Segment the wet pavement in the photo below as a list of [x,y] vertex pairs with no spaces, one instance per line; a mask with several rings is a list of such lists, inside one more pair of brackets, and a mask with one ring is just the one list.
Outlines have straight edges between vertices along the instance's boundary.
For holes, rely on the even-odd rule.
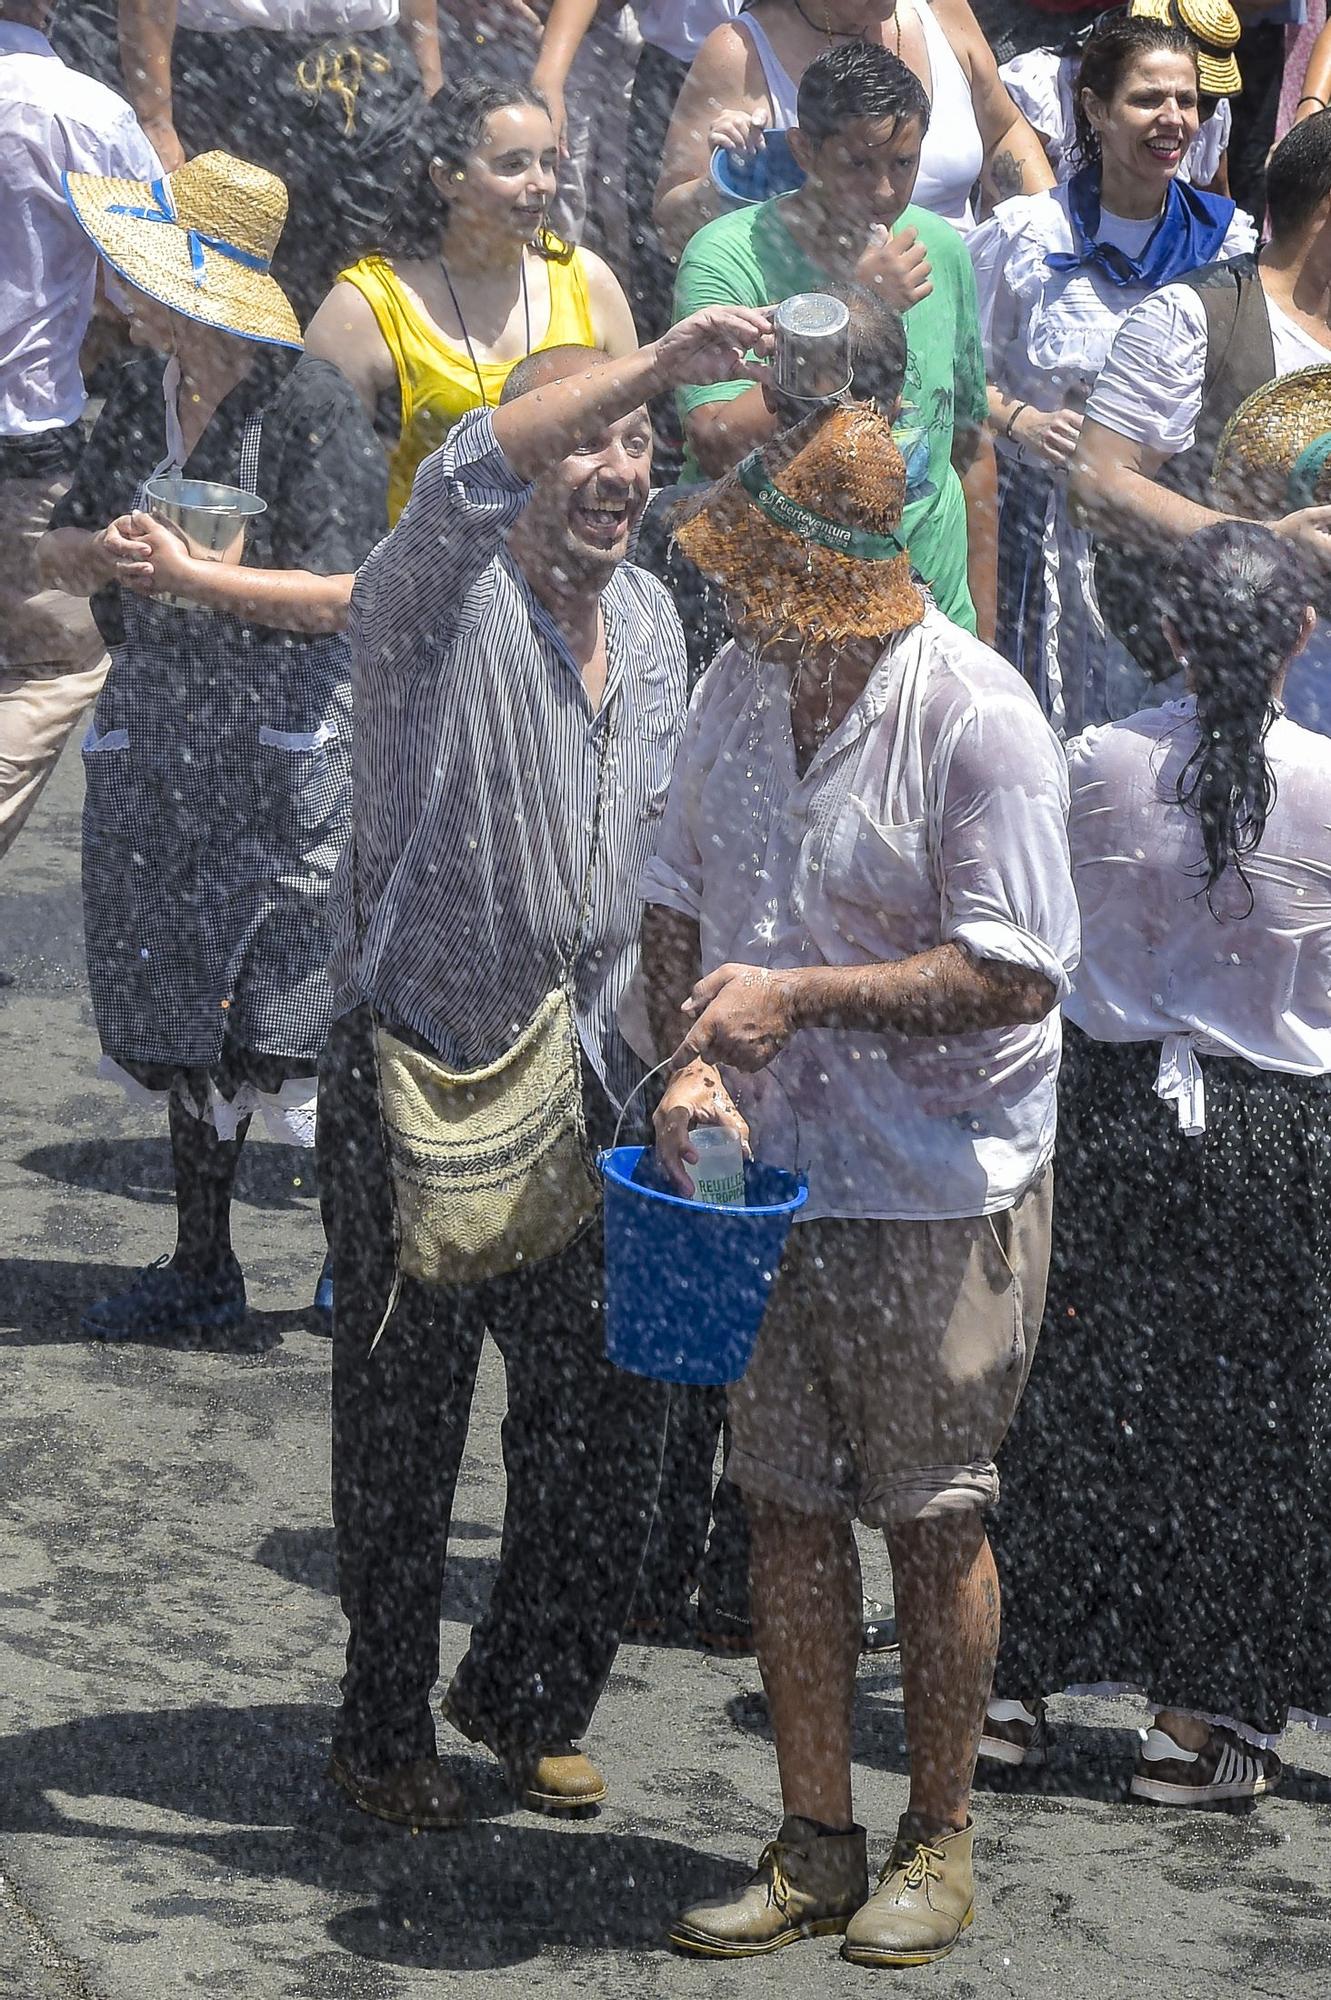
[[[0,1994],[18,2000],[353,2000],[412,2000],[446,1991],[643,1996],[831,1995],[904,1984],[936,2000],[1325,1995],[1331,1986],[1331,1740],[1292,1731],[1285,1791],[1253,1812],[1186,1815],[1125,1804],[1135,1706],[1055,1703],[1055,1758],[1036,1783],[1014,1779],[978,1795],[980,1903],[975,1929],[950,1961],[925,1971],[877,1975],[843,1965],[825,1939],[757,1964],[718,1966],[676,1960],[659,1946],[664,1923],[681,1904],[740,1878],[778,1818],[774,1771],[752,1662],[717,1663],[685,1651],[623,1650],[588,1746],[609,1777],[613,1800],[598,1819],[564,1826],[515,1811],[496,1769],[441,1730],[476,1812],[467,1831],[418,1837],[359,1816],[322,1781],[342,1643],[328,1510],[328,1348],[305,1318],[322,1254],[307,1158],[257,1143],[244,1160],[235,1232],[254,1307],[244,1352],[96,1347],[78,1335],[79,1307],[172,1244],[167,1144],[150,1117],[98,1082],[79,938],[77,757],[69,754],[0,879],[0,963],[20,976],[0,1002],[0,1343],[5,1349],[0,1530]],[[442,1612],[445,1670],[459,1654],[499,1552],[501,1368],[486,1352]],[[905,1759],[895,1658],[863,1663],[856,1801],[878,1859],[904,1800]]]

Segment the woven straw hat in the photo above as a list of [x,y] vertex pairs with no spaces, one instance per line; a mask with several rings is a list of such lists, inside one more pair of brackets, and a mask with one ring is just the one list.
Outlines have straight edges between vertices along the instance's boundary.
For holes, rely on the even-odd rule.
[[1240,406],[1225,428],[1215,457],[1214,476],[1226,495],[1245,505],[1278,507],[1283,511],[1331,503],[1331,363],[1299,369],[1261,387]]
[[1242,88],[1241,74],[1234,52],[1241,33],[1240,19],[1228,0],[1132,0],[1129,18],[1144,18],[1182,27],[1197,44],[1198,83],[1202,94],[1215,97],[1237,96]]
[[676,530],[676,542],[706,575],[743,602],[746,621],[772,637],[795,636],[835,643],[854,638],[882,638],[917,624],[925,605],[898,532],[905,499],[905,467],[887,419],[871,404],[857,404],[822,410],[751,455],[709,492]]
[[169,176],[152,182],[65,173],[62,181],[69,206],[110,267],[126,282],[186,317],[254,341],[301,349],[300,322],[268,268],[287,216],[287,190],[277,175],[217,150],[199,156]]

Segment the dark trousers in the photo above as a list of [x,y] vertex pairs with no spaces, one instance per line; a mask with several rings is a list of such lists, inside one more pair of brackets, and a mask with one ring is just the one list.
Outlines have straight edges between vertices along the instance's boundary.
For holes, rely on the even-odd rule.
[[1233,125],[1228,154],[1229,187],[1235,200],[1252,214],[1261,232],[1266,211],[1266,161],[1275,137],[1285,62],[1285,25],[1261,21],[1244,26],[1236,51],[1243,80],[1243,90],[1232,102]]
[[620,1372],[604,1356],[600,1227],[591,1228],[557,1259],[475,1288],[449,1292],[404,1280],[399,1302],[371,1353],[391,1284],[391,1191],[376,1099],[368,1011],[360,1010],[334,1025],[321,1073],[319,1125],[321,1196],[334,1263],[333,1496],[341,1600],[350,1630],[336,1750],[361,1771],[380,1772],[434,1750],[429,1697],[438,1677],[440,1600],[453,1501],[483,1334],[489,1330],[503,1355],[509,1398],[502,1439],[507,1492],[499,1573],[453,1684],[459,1704],[495,1741],[520,1746],[582,1737],[609,1673],[637,1581],[659,1477],[666,1393],[661,1386]]

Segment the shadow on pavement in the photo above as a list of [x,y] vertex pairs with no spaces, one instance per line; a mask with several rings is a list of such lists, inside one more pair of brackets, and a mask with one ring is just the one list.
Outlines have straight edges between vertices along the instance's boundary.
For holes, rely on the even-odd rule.
[[[174,1201],[169,1141],[162,1139],[91,1139],[34,1147],[16,1162],[25,1171],[61,1185],[167,1205]],[[243,1148],[238,1166],[235,1196],[238,1201],[260,1209],[299,1211],[316,1193],[313,1153],[299,1147],[267,1143]]]
[[[126,1290],[141,1267],[49,1259],[0,1259],[0,1346],[44,1346],[93,1343],[80,1327],[81,1314],[93,1301]],[[170,1338],[139,1337],[131,1342],[110,1344],[153,1348],[165,1351],[202,1351],[224,1353],[263,1353],[281,1344],[285,1334],[308,1328],[311,1315],[309,1307],[250,1312],[240,1327],[231,1330]]]
[[[111,1866],[117,1844],[127,1865],[151,1850],[176,1857],[203,1884],[229,1872],[259,1884],[291,1881],[352,1902],[328,1922],[331,1941],[372,1961],[415,1968],[475,1969],[521,1963],[551,1945],[614,1949],[654,1947],[680,1905],[739,1883],[746,1871],[670,1840],[599,1828],[595,1820],[568,1827],[547,1826],[515,1812],[496,1767],[480,1756],[449,1760],[478,1819],[458,1832],[416,1836],[356,1812],[323,1779],[329,1710],[294,1704],[235,1709],[213,1706],[105,1715],[0,1739],[0,1831],[105,1842]],[[265,1922],[262,1898],[254,1898],[255,1922]],[[180,1817],[184,1824],[162,1824],[161,1813]],[[231,1911],[243,1909],[217,1884]]]
[[[335,1536],[331,1527],[308,1527],[296,1529],[274,1529],[264,1536],[255,1550],[254,1561],[285,1579],[335,1598],[337,1593]],[[483,1614],[498,1566],[498,1555],[461,1554],[454,1545],[461,1541],[498,1538],[489,1529],[477,1523],[458,1521],[452,1527],[440,1609],[444,1618],[472,1624]]]

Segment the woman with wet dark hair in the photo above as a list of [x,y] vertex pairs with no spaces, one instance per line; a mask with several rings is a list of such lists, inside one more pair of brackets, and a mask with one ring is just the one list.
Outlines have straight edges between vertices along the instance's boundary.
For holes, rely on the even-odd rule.
[[563,243],[547,228],[547,211],[555,192],[559,150],[550,114],[542,95],[523,83],[475,77],[432,100],[411,148],[382,249],[344,270],[308,328],[306,350],[336,362],[390,436],[389,520],[395,520],[408,499],[416,469],[462,414],[483,404],[495,406],[514,363],[539,350],[570,344],[594,347],[616,358],[638,348],[632,317],[618,280],[599,256]]
[[1198,49],[1178,25],[1140,18],[1108,21],[1087,41],[1074,88],[1077,169],[1069,181],[1047,192],[1005,202],[971,239],[989,383],[989,415],[1001,464],[997,648],[1030,681],[1055,729],[1066,736],[1131,713],[1143,704],[1149,683],[1134,659],[1105,627],[1096,593],[1093,540],[1068,505],[1068,478],[1088,399],[1123,317],[1153,291],[1202,267],[1251,252],[1256,240],[1251,220],[1228,199],[1193,187],[1180,177],[1199,123]]
[[1072,858],[1083,927],[1083,955],[1067,1005],[1052,1260],[1044,1329],[1026,1398],[1004,1446],[994,1540],[1005,1600],[1002,1651],[981,1754],[1017,1766],[1046,1758],[1045,1693],[1138,1691],[1156,1705],[1129,1787],[1133,1796],[1175,1806],[1254,1797],[1278,1783],[1282,1766],[1270,1746],[1293,1714],[1315,1719],[1331,1712],[1331,1548],[1326,1497],[1331,1470],[1331,1012],[1331,743],[1285,717],[1280,698],[1286,671],[1313,631],[1312,585],[1290,545],[1259,525],[1235,521],[1209,527],[1181,546],[1169,578],[1164,632],[1187,677],[1185,698],[1083,735],[1070,745]]

